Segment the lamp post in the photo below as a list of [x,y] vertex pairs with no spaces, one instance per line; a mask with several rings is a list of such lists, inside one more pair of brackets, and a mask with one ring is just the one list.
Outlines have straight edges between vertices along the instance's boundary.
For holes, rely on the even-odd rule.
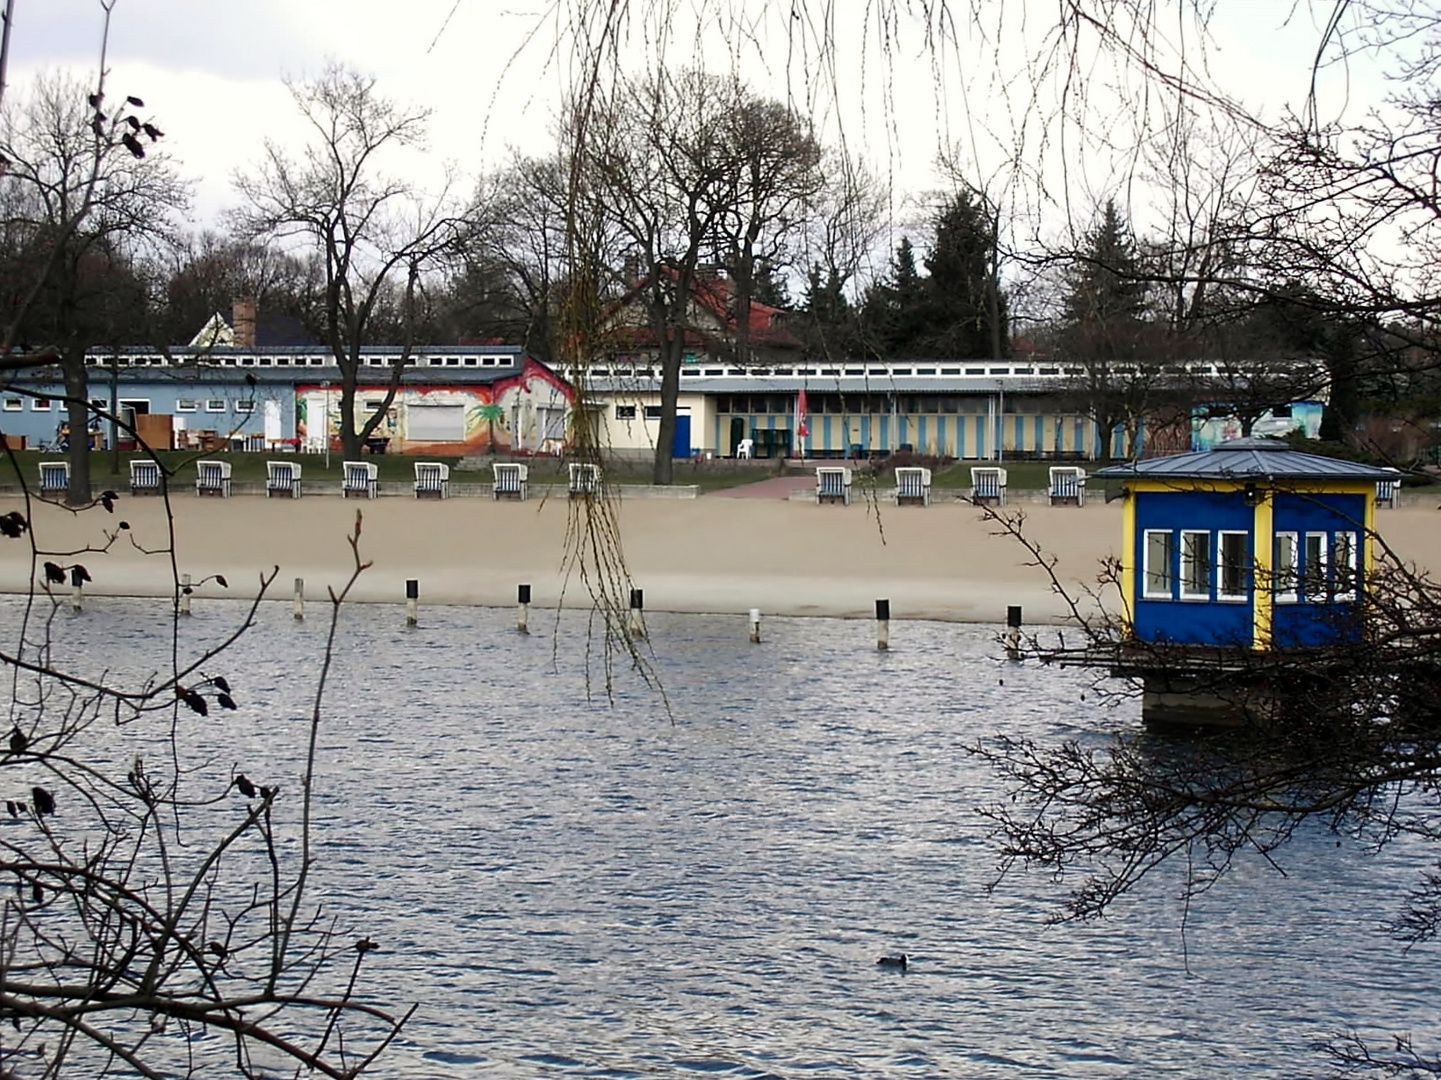
[[326,380],[321,383],[324,394],[324,411],[322,419],[322,429],[325,451],[325,467],[328,473],[330,466],[330,449],[331,441],[329,431],[330,381]]

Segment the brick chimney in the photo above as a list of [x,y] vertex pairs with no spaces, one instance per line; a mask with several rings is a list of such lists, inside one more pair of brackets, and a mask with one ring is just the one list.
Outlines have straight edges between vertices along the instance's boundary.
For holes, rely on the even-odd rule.
[[234,302],[232,306],[232,324],[234,343],[236,347],[253,349],[256,345],[257,302],[253,299],[241,299]]

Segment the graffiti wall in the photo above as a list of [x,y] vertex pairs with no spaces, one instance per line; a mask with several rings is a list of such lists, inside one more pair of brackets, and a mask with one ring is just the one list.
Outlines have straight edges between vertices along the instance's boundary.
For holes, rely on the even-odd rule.
[[[1323,406],[1320,402],[1298,402],[1284,408],[1279,408],[1266,413],[1253,425],[1252,436],[1276,438],[1296,431],[1308,438],[1316,439],[1319,435]],[[1210,450],[1220,443],[1242,437],[1241,421],[1233,417],[1209,417],[1199,414],[1193,418],[1192,450]]]
[[[391,453],[460,455],[485,452],[559,453],[564,449],[569,411],[574,396],[571,386],[542,364],[527,358],[519,373],[488,382],[403,385],[386,408],[384,387],[360,386],[355,396],[355,422],[357,429],[374,413],[384,408],[384,413],[371,438],[385,441],[385,449]],[[297,385],[296,390],[296,428],[303,445],[324,447],[327,436],[335,444],[340,431],[340,393],[337,385]]]

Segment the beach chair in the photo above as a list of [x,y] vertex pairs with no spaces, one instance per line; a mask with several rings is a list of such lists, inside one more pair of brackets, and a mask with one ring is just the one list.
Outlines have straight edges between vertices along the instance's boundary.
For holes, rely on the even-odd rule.
[[844,505],[848,505],[851,497],[852,470],[845,467],[816,467],[817,501],[822,504],[839,502]]
[[266,497],[282,497],[299,498],[301,494],[301,465],[291,461],[267,461]]
[[69,481],[69,461],[52,461],[39,463],[40,496],[62,498],[68,493]]
[[342,484],[342,497],[360,496],[371,499],[376,498],[378,468],[373,462],[345,461],[343,465]]
[[443,499],[448,496],[449,465],[443,463],[427,462],[416,462],[414,466],[415,477],[414,488],[416,498],[431,497]]
[[156,461],[149,459],[131,459],[129,463],[131,495],[160,494],[162,490],[160,466]]
[[897,467],[895,471],[896,491],[896,501],[898,505],[910,505],[929,506],[931,499],[931,469],[922,467]]
[[493,494],[494,499],[513,498],[522,501],[526,500],[528,488],[528,465],[519,463],[496,463],[492,465],[494,475]]
[[599,465],[582,463],[570,463],[569,468],[569,482],[568,493],[570,498],[582,498],[590,496],[598,496],[601,492],[601,473]]
[[1397,470],[1398,476],[1394,479],[1381,480],[1376,483],[1375,504],[1377,508],[1383,507],[1394,509],[1397,504],[1397,500],[1402,481],[1399,470]]
[[972,480],[971,501],[976,503],[1002,505],[1006,505],[1007,477],[1007,469],[1000,467],[972,467],[970,471]]
[[231,484],[231,463],[223,461],[204,460],[196,462],[197,474],[195,487],[197,496],[214,495],[224,498],[229,497]]
[[1073,466],[1054,466],[1049,468],[1049,484],[1048,493],[1050,505],[1084,505],[1086,473],[1083,469]]

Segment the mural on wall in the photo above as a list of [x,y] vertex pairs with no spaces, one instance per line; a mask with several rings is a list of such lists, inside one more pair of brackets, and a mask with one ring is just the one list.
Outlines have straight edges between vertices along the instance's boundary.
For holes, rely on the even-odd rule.
[[[568,414],[575,394],[569,385],[541,363],[526,358],[519,373],[485,384],[402,385],[372,437],[389,440],[388,451],[401,453],[459,455],[490,452],[559,454],[564,449]],[[339,388],[311,384],[296,387],[297,434],[303,443],[324,445],[324,438],[339,438]],[[356,393],[356,418],[358,426],[384,396],[383,388],[360,386]]]
[[[1254,437],[1280,438],[1295,431],[1307,438],[1314,439],[1319,437],[1323,406],[1320,402],[1299,402],[1284,408],[1266,412],[1253,425],[1252,433]],[[1193,418],[1192,450],[1210,450],[1220,443],[1242,437],[1242,425],[1236,417],[1205,417],[1198,415]]]

